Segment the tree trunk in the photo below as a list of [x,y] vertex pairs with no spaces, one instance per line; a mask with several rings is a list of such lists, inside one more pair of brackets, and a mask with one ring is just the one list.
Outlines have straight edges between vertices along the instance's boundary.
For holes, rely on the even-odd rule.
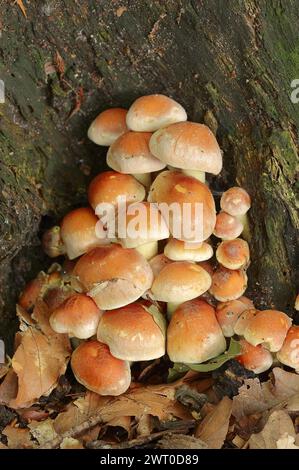
[[23,1],[27,18],[16,3],[0,0],[0,77],[5,83],[6,100],[0,107],[0,145],[1,295],[0,336],[6,336],[13,331],[15,298],[26,281],[49,262],[41,252],[39,236],[44,227],[57,220],[70,208],[86,202],[85,189],[91,177],[105,167],[105,150],[95,146],[86,137],[87,127],[98,112],[109,106],[128,106],[139,95],[153,93],[164,93],[173,97],[186,107],[190,120],[204,121],[215,130],[224,153],[224,169],[220,177],[211,181],[211,186],[220,191],[233,184],[244,186],[252,196],[253,206],[250,212],[252,264],[249,271],[250,291],[257,305],[281,308],[292,315],[298,275],[298,200],[295,189],[298,166],[298,146],[299,106],[290,100],[291,82],[299,72],[299,46],[298,39],[299,13],[297,0],[196,0],[162,0],[158,1],[134,0],[73,0]]

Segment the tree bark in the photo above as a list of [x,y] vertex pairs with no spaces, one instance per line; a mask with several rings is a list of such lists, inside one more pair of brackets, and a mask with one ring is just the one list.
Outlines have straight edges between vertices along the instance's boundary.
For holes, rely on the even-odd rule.
[[[220,191],[235,183],[245,187],[252,196],[253,206],[250,212],[252,265],[249,270],[250,292],[259,307],[276,307],[292,314],[298,276],[298,199],[296,191],[296,172],[298,168],[298,147],[299,105],[290,102],[291,82],[299,73],[299,45],[298,40],[299,12],[297,0],[231,0],[162,0],[158,1],[134,0],[73,0],[23,1],[27,18],[16,3],[0,0],[0,78],[5,82],[6,100],[0,107],[0,217],[1,295],[0,336],[7,336],[14,328],[14,305],[16,296],[27,280],[49,261],[40,251],[39,236],[44,227],[57,220],[71,207],[86,203],[85,188],[91,177],[105,167],[105,150],[95,146],[85,137],[88,125],[98,112],[109,106],[128,106],[139,95],[153,93],[164,93],[173,97],[187,108],[189,120],[204,121],[214,129],[224,152],[224,169],[220,177],[211,180],[211,186]],[[75,101],[80,102],[81,86],[85,95],[80,110]]]

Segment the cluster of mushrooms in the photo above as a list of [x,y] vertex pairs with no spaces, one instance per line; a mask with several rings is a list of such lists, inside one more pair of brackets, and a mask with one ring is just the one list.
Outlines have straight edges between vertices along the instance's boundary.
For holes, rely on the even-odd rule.
[[[149,95],[137,99],[129,109],[113,108],[100,113],[90,126],[87,136],[97,145],[108,146],[107,163],[111,170],[100,173],[91,182],[88,189],[89,206],[73,210],[64,217],[60,225],[48,230],[42,239],[45,252],[52,257],[66,254],[65,274],[73,279],[76,290],[64,291],[51,305],[50,325],[54,331],[78,339],[70,361],[75,378],[88,389],[102,395],[120,395],[131,385],[131,362],[153,360],[168,354],[170,360],[177,363],[193,364],[203,363],[227,351],[227,338],[234,337],[240,341],[241,353],[236,359],[248,369],[260,373],[270,368],[274,360],[299,370],[299,326],[291,326],[291,320],[285,313],[275,310],[258,311],[251,301],[243,295],[247,286],[246,270],[250,260],[248,243],[240,237],[248,225],[247,212],[250,207],[250,195],[241,187],[232,187],[223,193],[220,202],[220,210],[217,215],[213,195],[205,179],[205,173],[218,175],[222,168],[222,154],[214,134],[206,125],[187,121],[187,114],[183,107],[172,99],[163,95]],[[107,228],[95,212],[99,204],[108,203],[116,206],[119,196],[125,196],[128,205],[143,203],[146,212],[152,204],[157,212],[157,224],[137,238],[123,238],[120,233],[114,238],[98,237],[97,230],[107,233]],[[167,225],[158,208],[160,203],[192,204],[200,202],[203,208],[202,239],[177,239],[172,236],[174,224],[184,223],[170,218]],[[22,293],[20,304],[26,306],[32,285]],[[191,225],[196,214],[190,212]]]

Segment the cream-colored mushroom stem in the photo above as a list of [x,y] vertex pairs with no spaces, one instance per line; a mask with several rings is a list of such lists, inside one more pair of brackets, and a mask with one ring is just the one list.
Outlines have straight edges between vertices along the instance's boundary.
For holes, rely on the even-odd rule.
[[148,260],[152,258],[158,254],[158,243],[157,241],[153,241],[138,246],[135,248],[144,258]]
[[170,321],[172,316],[174,312],[179,306],[182,302],[168,302],[167,305],[167,317],[168,321]]
[[142,184],[145,188],[149,189],[149,188],[151,185],[151,173],[139,173],[137,174],[132,174],[132,176]]
[[203,183],[206,183],[205,172],[199,171],[200,170],[182,169],[173,167],[169,165],[167,165],[167,168],[171,171],[179,171],[187,175],[193,177]]
[[249,222],[247,212],[246,214],[235,216],[242,224],[243,226],[242,236],[246,241],[250,241],[251,237]]

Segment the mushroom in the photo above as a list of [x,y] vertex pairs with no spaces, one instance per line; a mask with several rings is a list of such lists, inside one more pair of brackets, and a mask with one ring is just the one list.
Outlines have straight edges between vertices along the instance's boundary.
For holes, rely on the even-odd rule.
[[262,373],[271,368],[273,362],[273,358],[271,353],[261,345],[255,346],[252,345],[242,338],[239,342],[241,349],[241,354],[236,357],[236,360],[241,364],[247,369],[252,371],[256,374]]
[[42,245],[43,249],[47,256],[54,258],[59,256],[65,254],[65,247],[61,238],[60,226],[54,226],[44,232],[42,239]]
[[110,147],[107,154],[107,165],[117,172],[134,175],[133,176],[146,187],[149,187],[151,182],[151,177],[150,173],[162,170],[166,165],[150,153],[149,145],[149,141],[152,134],[144,131],[143,133],[130,131],[124,134],[115,141]]
[[237,299],[242,296],[245,291],[247,287],[247,276],[244,270],[234,270],[228,269],[220,265],[214,272],[212,278],[212,284],[209,291],[216,299],[223,302]]
[[[249,306],[244,300],[244,296],[237,299],[219,303],[216,308],[216,317],[219,324],[225,337],[232,337],[235,333],[234,328],[240,315],[246,310],[248,310]],[[252,302],[251,304],[252,308],[253,306]]]
[[235,217],[230,215],[223,211],[222,211],[216,215],[216,223],[214,228],[213,233],[217,238],[224,240],[230,240],[235,239],[240,236],[243,231],[243,225],[240,220]]
[[217,248],[216,253],[216,257],[218,262],[223,266],[229,269],[234,270],[247,267],[249,263],[250,256],[248,243],[244,239],[237,238],[233,240],[222,241]]
[[105,204],[107,203],[116,206],[119,200],[119,197],[123,197],[127,203],[144,201],[145,195],[145,187],[132,176],[128,174],[119,173],[114,171],[107,171],[97,175],[91,182],[88,188],[88,201],[97,214],[97,207],[101,204]]
[[167,352],[171,361],[182,363],[201,363],[213,358],[224,352],[226,348],[226,342],[216,318],[214,308],[206,302],[200,299],[195,299],[183,303],[176,309],[171,319],[167,332]]
[[296,372],[299,373],[299,326],[292,326],[288,331],[282,346],[281,348],[277,353],[277,359],[283,364],[295,369]]
[[64,217],[60,225],[60,233],[62,241],[65,247],[66,253],[70,260],[77,258],[90,250],[90,249],[100,245],[111,243],[107,238],[103,225],[94,213],[92,209],[88,207],[83,207],[71,211]]
[[157,308],[153,304],[149,307],[141,303],[136,302],[121,308],[105,312],[101,318],[98,328],[97,337],[99,341],[108,345],[113,356],[128,361],[146,361],[162,357],[165,353],[165,347],[166,323],[164,317]]
[[150,139],[149,146],[152,154],[167,165],[177,168],[182,169],[185,174],[192,176],[204,183],[205,181],[205,173],[219,174],[222,168],[222,154],[220,148],[214,135],[206,125],[192,122],[179,122],[171,125],[155,132]]
[[151,287],[153,279],[153,273],[148,263],[143,256],[138,253],[135,249],[126,249],[117,244],[111,244],[111,245],[95,248],[84,255],[78,260],[74,269],[73,273],[79,280],[100,309],[106,310],[110,310],[124,306],[135,301],[145,293]]
[[202,242],[208,239],[211,235],[214,229],[216,218],[215,203],[211,192],[207,186],[196,179],[176,171],[164,171],[158,175],[153,183],[152,183],[148,197],[148,201],[158,203],[159,209],[168,224],[171,233],[174,238],[190,242]]
[[277,352],[281,349],[292,321],[285,313],[275,310],[263,310],[265,311],[260,311],[248,321],[247,325],[244,332],[244,339],[254,346],[261,344],[267,349],[273,352]]
[[170,259],[174,261],[191,261],[198,262],[205,261],[209,259],[213,256],[213,249],[211,245],[205,242],[194,243],[190,243],[175,239],[176,238],[171,238],[166,245],[164,249],[164,254]]
[[223,193],[221,197],[220,204],[222,210],[235,217],[242,223],[243,227],[243,231],[247,239],[249,233],[249,227],[247,215],[246,215],[251,206],[251,200],[249,194],[243,188],[239,187],[232,187]]
[[186,301],[196,298],[206,292],[211,287],[211,277],[206,270],[194,263],[185,261],[178,261],[166,265],[155,278],[151,288],[151,292],[155,300],[167,302],[167,306],[168,316],[170,316],[177,306]]
[[239,316],[233,328],[236,335],[243,336],[246,328],[249,323],[250,320],[256,316],[259,312],[259,310],[258,310],[253,307],[248,307],[248,309],[245,309]]
[[116,358],[111,355],[108,346],[95,340],[90,340],[79,345],[72,354],[71,361],[71,367],[77,381],[83,385],[88,389],[100,395],[106,395],[117,396],[122,394],[129,388],[131,380],[131,373],[129,363],[125,361]]
[[75,337],[81,339],[87,339],[96,334],[100,318],[102,313],[95,303],[92,298],[82,293],[76,293],[68,298],[52,312],[49,320],[52,329],[58,333],[67,334],[71,337]]
[[62,278],[60,272],[56,271],[49,274],[47,274],[41,271],[36,278],[32,280],[27,284],[19,297],[18,301],[18,305],[27,311],[31,311],[37,301],[45,295],[47,291],[59,287],[62,283]]
[[294,306],[295,310],[299,311],[299,295],[298,293],[295,300],[295,304]]
[[126,120],[127,110],[120,108],[112,108],[104,111],[99,114],[94,120],[91,124],[88,130],[88,135],[89,139],[98,145],[105,146],[109,146],[114,143],[116,139],[127,131]]
[[134,131],[143,132],[152,132],[169,125],[177,122],[186,121],[187,119],[187,114],[183,107],[178,103],[169,97],[159,94],[154,94],[152,95],[142,96],[135,101],[128,110],[126,120],[128,128]]
[[[118,223],[118,231],[117,233],[118,239],[122,246],[126,248],[134,248],[147,259],[150,259],[158,254],[158,240],[168,239],[169,235],[169,229],[156,204],[147,202],[141,202],[137,203],[131,203],[127,205],[126,213],[124,215],[122,224]],[[122,221],[121,217],[119,217],[118,222]]]
[[173,262],[173,261],[166,257],[165,254],[158,254],[149,260],[149,263],[153,273],[154,278],[156,277],[165,266]]

